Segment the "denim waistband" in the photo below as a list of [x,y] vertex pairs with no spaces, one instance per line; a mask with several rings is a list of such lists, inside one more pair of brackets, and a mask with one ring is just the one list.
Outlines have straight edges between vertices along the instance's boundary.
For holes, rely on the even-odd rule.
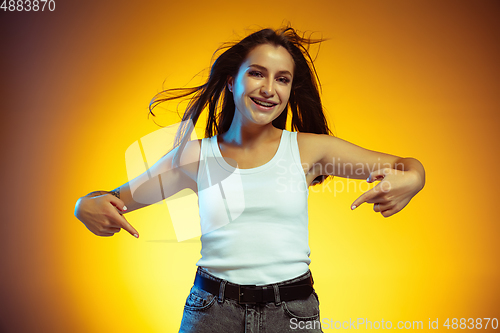
[[[307,272],[297,277],[287,280],[271,284],[265,285],[259,285],[259,287],[268,287],[272,288],[273,285],[277,285],[280,286],[300,281],[305,280],[311,279],[312,281],[312,275],[310,270],[307,271]],[[200,275],[218,282],[222,282],[223,280],[215,276],[208,272],[205,268],[198,266],[197,272],[196,274]],[[239,285],[228,281],[227,282],[228,284],[237,285]]]

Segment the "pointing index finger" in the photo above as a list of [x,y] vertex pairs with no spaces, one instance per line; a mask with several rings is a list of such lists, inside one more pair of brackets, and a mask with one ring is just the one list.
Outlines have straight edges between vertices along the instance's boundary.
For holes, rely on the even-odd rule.
[[351,210],[353,210],[358,207],[363,203],[367,201],[370,191],[369,191],[365,193],[364,193],[359,197],[355,200],[351,206]]
[[353,210],[358,207],[363,203],[366,202],[371,203],[372,199],[377,198],[377,196],[381,193],[377,191],[377,187],[375,187],[364,193],[355,200],[351,206],[351,210]]
[[133,236],[137,238],[139,237],[139,234],[137,230],[130,224],[128,222],[123,215],[120,214],[121,217],[120,226],[122,228],[128,232]]
[[381,182],[374,187],[368,191],[364,193],[359,197],[355,200],[351,206],[351,210],[353,210],[363,203],[365,202],[369,203],[373,203],[378,202],[382,200],[383,201],[386,194],[391,188],[390,182],[384,181]]

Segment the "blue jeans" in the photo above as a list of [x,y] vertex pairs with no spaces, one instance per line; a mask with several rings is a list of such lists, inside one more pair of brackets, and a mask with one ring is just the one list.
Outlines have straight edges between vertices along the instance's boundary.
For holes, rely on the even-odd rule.
[[[239,304],[236,300],[224,299],[223,295],[214,295],[193,285],[185,304],[183,316],[179,333],[254,333],[315,332],[322,332],[319,317],[319,300],[315,291],[306,299],[289,301],[273,302],[262,304]],[[308,280],[311,273],[309,271],[296,278],[278,283],[277,286],[303,280]],[[197,273],[216,281],[221,280],[199,267]]]

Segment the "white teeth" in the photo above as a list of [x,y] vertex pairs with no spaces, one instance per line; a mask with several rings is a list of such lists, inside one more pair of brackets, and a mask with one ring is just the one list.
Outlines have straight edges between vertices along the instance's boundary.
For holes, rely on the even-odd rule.
[[254,99],[252,99],[255,103],[266,107],[271,107],[275,105],[273,103],[269,103]]

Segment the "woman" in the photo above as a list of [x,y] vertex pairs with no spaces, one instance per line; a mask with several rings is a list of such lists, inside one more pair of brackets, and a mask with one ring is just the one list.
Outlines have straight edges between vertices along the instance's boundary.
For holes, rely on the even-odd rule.
[[[418,160],[367,150],[331,135],[322,109],[315,70],[308,52],[308,45],[321,41],[302,38],[290,27],[277,30],[265,29],[252,34],[232,46],[227,46],[212,66],[210,76],[204,85],[193,88],[167,90],[153,99],[150,110],[162,102],[191,95],[191,101],[183,118],[185,126],[180,128],[175,148],[163,157],[146,173],[110,192],[98,191],[79,199],[74,214],[97,236],[111,236],[123,228],[136,237],[138,233],[122,215],[167,197],[185,188],[191,188],[198,192],[202,232],[202,249],[194,284],[186,302],[180,332],[277,332],[319,332],[319,303],[308,266],[310,262],[307,227],[307,205],[308,187],[322,182],[329,175],[381,182],[354,201],[351,210],[365,202],[374,204],[374,211],[388,217],[400,211],[425,184],[424,168]],[[189,133],[206,106],[209,112],[205,139],[189,141]],[[222,201],[217,201],[211,185],[224,180]],[[163,185],[161,195],[152,195],[149,189],[159,181]],[[289,113],[292,132],[285,130]],[[229,222],[217,225],[222,219]]]

